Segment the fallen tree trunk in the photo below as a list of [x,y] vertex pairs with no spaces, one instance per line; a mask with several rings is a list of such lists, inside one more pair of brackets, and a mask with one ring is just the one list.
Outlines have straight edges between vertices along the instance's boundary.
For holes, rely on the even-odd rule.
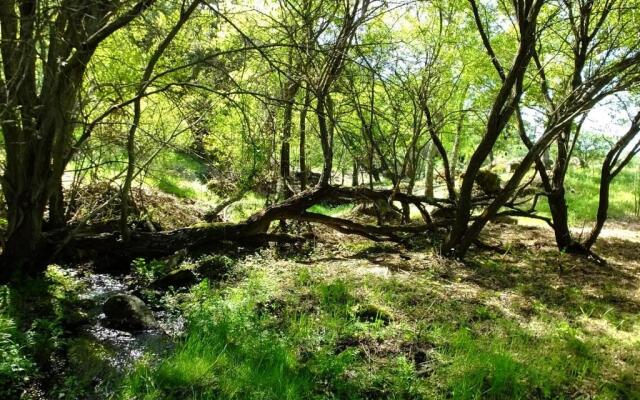
[[247,233],[247,223],[234,224],[222,223],[213,223],[206,225],[182,228],[170,231],[150,232],[132,232],[131,239],[128,243],[124,242],[118,233],[106,233],[94,235],[80,235],[72,238],[59,256],[63,259],[83,259],[101,256],[114,256],[121,259],[133,259],[139,257],[161,257],[170,255],[181,249],[196,249],[209,247],[226,241],[254,243],[279,242],[297,242],[305,239],[283,234]]
[[[245,221],[238,223],[213,223],[191,226],[168,231],[133,231],[128,242],[123,241],[119,232],[94,233],[90,230],[79,231],[72,229],[48,233],[46,241],[52,250],[50,262],[93,260],[113,270],[128,270],[131,260],[138,258],[158,258],[171,255],[180,250],[197,251],[212,249],[229,242],[250,246],[276,242],[281,243],[300,243],[308,238],[268,232],[272,221],[289,220],[321,224],[344,234],[357,235],[375,241],[390,241],[405,244],[410,238],[450,227],[453,222],[453,218],[432,218],[426,207],[431,206],[441,210],[453,210],[456,204],[449,199],[412,195],[389,189],[376,190],[364,187],[317,186],[296,194],[282,202],[266,208],[254,214]],[[422,214],[424,223],[397,225],[377,225],[362,223],[353,220],[309,212],[309,208],[324,201],[365,202],[386,202],[390,204],[396,201],[404,205],[415,205]],[[476,206],[482,206],[493,199],[489,196],[478,196],[471,201]],[[471,216],[472,222],[481,217]]]
[[[241,223],[214,223],[182,228],[169,231],[147,232],[132,232],[130,241],[124,242],[118,233],[78,234],[66,239],[66,244],[63,250],[58,254],[57,259],[72,260],[111,256],[124,260],[129,260],[139,257],[162,257],[172,254],[181,249],[202,249],[214,247],[223,242],[257,243],[276,242],[299,242],[305,238],[288,235],[267,233],[271,222],[278,220],[294,220],[322,224],[343,233],[359,235],[375,241],[387,241],[402,242],[406,236],[429,232],[443,225],[432,222],[423,204],[429,204],[441,206],[447,204],[448,199],[434,199],[421,196],[413,196],[387,190],[373,190],[365,188],[350,188],[327,186],[314,188],[297,194],[282,202],[262,210]],[[360,223],[350,220],[328,216],[306,211],[312,206],[326,200],[372,201],[382,199],[390,202],[390,195],[400,202],[416,205],[423,213],[426,223],[409,225],[390,225],[382,226]],[[53,249],[60,241],[60,232],[47,238]]]

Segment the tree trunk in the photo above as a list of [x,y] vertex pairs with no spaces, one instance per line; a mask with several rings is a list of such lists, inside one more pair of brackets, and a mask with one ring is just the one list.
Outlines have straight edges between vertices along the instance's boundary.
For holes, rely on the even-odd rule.
[[627,148],[629,144],[635,140],[640,131],[640,112],[638,112],[632,121],[631,126],[626,134],[621,137],[608,152],[603,163],[601,171],[598,209],[596,218],[596,222],[590,233],[589,237],[583,243],[584,247],[589,250],[596,242],[608,217],[610,187],[611,183],[616,176],[635,156],[640,150],[640,144],[636,143],[636,145],[630,149],[622,160],[619,159],[623,151]]
[[452,150],[451,167],[451,178],[454,182],[453,183],[455,188],[455,183],[457,171],[457,165],[459,156],[460,142],[463,120],[462,116],[459,121],[458,129],[456,131]]
[[611,180],[610,171],[605,171],[605,166],[603,165],[602,177],[601,178],[599,194],[599,202],[595,225],[584,243],[585,248],[590,249],[595,243],[601,232],[608,217],[609,197]]
[[574,242],[569,227],[568,216],[568,212],[564,188],[562,187],[547,196],[549,206],[554,226],[554,233],[558,249],[562,251],[567,251],[573,246]]
[[120,231],[125,242],[130,239],[130,233],[128,225],[130,194],[133,179],[134,175],[136,162],[135,141],[135,134],[141,118],[141,104],[139,100],[134,103],[134,114],[133,121],[128,133],[126,150],[128,159],[126,175],[121,191],[120,220]]
[[553,165],[553,161],[552,161],[550,153],[550,149],[547,148],[544,152],[543,155],[543,159],[542,161],[546,169],[550,169]]
[[425,196],[430,197],[434,197],[434,175],[435,163],[436,147],[432,141],[428,145],[426,150],[427,156],[426,162],[425,181]]
[[[412,195],[416,181],[417,169],[415,160],[412,156],[409,162],[408,174],[409,180],[406,192],[407,195]],[[403,223],[410,223],[411,221],[410,208],[410,204],[402,201]]]
[[[535,2],[529,11],[519,10],[520,43],[517,54],[507,74],[503,69],[494,53],[478,12],[476,3],[471,1],[475,21],[486,50],[501,76],[503,83],[495,97],[487,121],[485,132],[480,142],[471,156],[460,187],[455,221],[449,234],[443,249],[446,254],[457,257],[463,257],[468,249],[468,243],[475,239],[476,233],[467,236],[472,210],[472,196],[474,183],[478,173],[489,155],[493,150],[496,142],[506,126],[518,105],[524,89],[522,84],[524,75],[533,55],[533,51],[537,34],[536,30],[537,16],[545,2]],[[523,18],[526,13],[528,17]]]
[[35,276],[43,270],[44,264],[43,258],[42,228],[43,215],[45,207],[46,199],[42,198],[33,203],[28,200],[31,191],[25,191],[14,200],[7,201],[9,227],[7,240],[2,253],[2,268],[0,272],[0,282],[22,275],[29,276]]
[[306,154],[306,120],[308,109],[310,105],[310,94],[309,89],[305,90],[304,104],[302,109],[300,113],[300,120],[299,124],[300,128],[299,136],[300,134],[299,143],[299,160],[300,180],[300,184],[301,190],[305,190],[307,185],[307,177]]
[[120,230],[124,241],[128,241],[130,234],[127,223],[128,221],[130,194],[131,187],[134,175],[136,159],[135,146],[135,137],[141,119],[142,105],[141,107],[142,96],[151,83],[150,79],[155,67],[162,56],[173,40],[189,19],[191,15],[200,5],[200,1],[193,0],[189,6],[182,10],[178,19],[172,28],[159,44],[151,55],[141,78],[137,91],[137,96],[133,104],[134,111],[132,123],[127,136],[127,151],[128,159],[126,177],[121,192]]
[[351,186],[355,187],[359,185],[359,175],[358,177],[359,171],[358,164],[356,160],[355,159],[353,160],[352,181]]
[[300,85],[295,82],[288,82],[283,91],[283,99],[285,103],[282,130],[282,138],[280,154],[280,178],[282,182],[281,189],[281,198],[286,199],[293,195],[289,187],[290,181],[290,172],[291,168],[290,157],[290,145],[293,120],[293,109],[295,96]]
[[457,169],[457,167],[460,149],[460,143],[464,126],[465,117],[466,115],[464,110],[463,110],[469,87],[470,86],[465,86],[463,92],[462,99],[459,106],[460,116],[457,124],[454,138],[454,142],[452,148],[452,155],[450,163],[451,177],[453,181],[453,185],[455,188],[455,184]]
[[566,193],[564,183],[569,161],[568,150],[568,139],[572,130],[569,124],[559,135],[557,141],[557,159],[554,167],[552,179],[552,189],[547,198],[553,222],[554,234],[558,249],[562,251],[567,251],[573,246],[574,242],[569,226],[568,217],[568,210],[565,195]]
[[59,181],[53,191],[49,200],[49,213],[48,229],[58,229],[64,227],[66,223],[65,209],[64,204],[64,197],[62,183]]
[[330,110],[330,102],[324,94],[319,94],[317,97],[316,111],[320,135],[320,139],[323,156],[323,168],[320,180],[317,186],[328,186],[331,178],[333,162],[333,146],[331,121],[327,121],[327,116]]
[[[20,2],[20,7],[16,6],[17,2],[3,0],[0,4],[0,15],[2,64],[0,104],[3,116],[0,121],[4,141],[6,161],[2,185],[8,208],[8,233],[2,256],[3,269],[0,273],[4,277],[21,273],[31,274],[41,272],[44,266],[45,256],[42,230],[45,208],[53,192],[60,192],[64,169],[77,147],[67,148],[74,128],[74,114],[77,109],[77,94],[82,86],[85,70],[100,43],[137,17],[153,4],[155,0],[141,0],[126,10],[101,2],[85,2],[76,7],[61,7],[56,18],[50,18],[47,8],[34,1]],[[62,196],[53,200],[53,220],[60,220]]]

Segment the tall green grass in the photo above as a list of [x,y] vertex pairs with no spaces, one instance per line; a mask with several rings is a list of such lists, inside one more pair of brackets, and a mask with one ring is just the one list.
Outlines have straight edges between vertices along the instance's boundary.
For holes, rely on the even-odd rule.
[[[368,389],[390,394],[388,398],[407,398],[412,386],[402,387],[414,378],[410,365],[403,359],[397,360],[372,376],[369,368],[363,369],[363,361],[353,347],[336,351],[336,342],[346,335],[350,337],[362,329],[376,329],[380,324],[370,323],[362,324],[355,316],[355,299],[352,294],[353,287],[342,281],[310,286],[318,308],[315,312],[303,312],[298,309],[298,299],[289,299],[291,303],[273,297],[273,282],[254,276],[241,288],[226,290],[223,294],[215,293],[206,283],[193,290],[193,297],[186,307],[190,309],[188,333],[170,356],[155,364],[152,359],[142,363],[125,379],[119,397],[126,399],[321,399],[327,398],[356,399],[365,398]],[[362,379],[350,380],[349,374],[363,374]]]
[[[574,226],[580,226],[595,220],[599,202],[600,176],[600,169],[595,167],[587,168],[574,168],[569,171],[566,182],[566,194],[570,223]],[[609,211],[609,218],[622,221],[639,217],[634,213],[636,196],[640,195],[639,188],[639,183],[636,176],[637,165],[631,165],[620,172],[611,184]],[[538,208],[542,215],[550,215],[548,204],[545,197],[541,197]]]

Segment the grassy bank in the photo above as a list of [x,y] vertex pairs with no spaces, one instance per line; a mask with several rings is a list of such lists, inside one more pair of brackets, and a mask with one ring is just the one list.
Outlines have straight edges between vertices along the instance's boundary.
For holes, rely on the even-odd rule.
[[157,363],[150,359],[141,363],[124,380],[119,398],[172,399],[389,399],[568,398],[585,397],[605,399],[639,398],[640,390],[637,372],[640,367],[640,320],[634,286],[614,284],[629,281],[627,267],[608,271],[609,277],[603,280],[598,272],[568,257],[551,256],[552,248],[536,254],[523,249],[501,257],[476,256],[473,269],[419,253],[396,254],[392,249],[351,241],[313,253],[313,261],[282,258],[268,250],[240,264],[237,282],[218,289],[205,283],[193,289],[182,305],[190,321],[188,333],[171,355]]

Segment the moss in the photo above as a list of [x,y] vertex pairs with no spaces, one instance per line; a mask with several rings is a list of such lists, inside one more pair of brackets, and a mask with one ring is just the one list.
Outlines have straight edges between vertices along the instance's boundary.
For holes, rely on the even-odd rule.
[[390,313],[382,308],[372,304],[368,304],[366,305],[357,307],[355,313],[357,319],[363,322],[375,322],[380,321],[382,324],[387,325],[392,321],[392,317]]

